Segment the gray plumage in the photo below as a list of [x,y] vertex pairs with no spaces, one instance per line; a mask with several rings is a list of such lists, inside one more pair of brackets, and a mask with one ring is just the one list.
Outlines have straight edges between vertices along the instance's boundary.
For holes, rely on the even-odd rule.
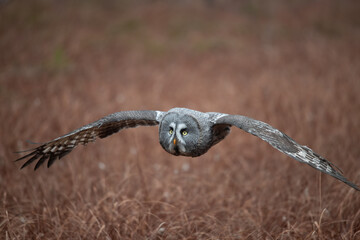
[[287,135],[276,129],[266,123],[243,116],[239,115],[234,115],[212,112],[205,113],[185,108],[174,108],[166,112],[158,111],[125,111],[111,114],[99,120],[84,126],[54,140],[44,143],[34,149],[26,150],[31,152],[15,161],[27,159],[21,168],[26,166],[37,160],[35,170],[48,159],[47,165],[49,168],[56,159],[60,159],[69,153],[77,146],[81,144],[85,145],[90,142],[94,142],[98,138],[104,138],[125,128],[131,128],[139,126],[148,126],[159,125],[159,141],[164,150],[171,154],[193,157],[199,156],[205,153],[214,145],[221,141],[229,134],[231,126],[235,126],[262,139],[278,150],[300,162],[305,163],[318,170],[334,177],[347,184],[360,192],[359,187],[345,178],[337,167],[307,147],[300,145]]

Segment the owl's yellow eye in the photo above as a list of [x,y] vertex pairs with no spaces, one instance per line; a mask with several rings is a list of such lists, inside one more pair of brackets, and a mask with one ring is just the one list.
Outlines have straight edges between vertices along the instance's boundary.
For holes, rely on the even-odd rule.
[[189,133],[185,130],[183,130],[182,133],[183,136],[185,136]]
[[173,130],[172,127],[169,131],[169,134],[172,135],[173,134]]

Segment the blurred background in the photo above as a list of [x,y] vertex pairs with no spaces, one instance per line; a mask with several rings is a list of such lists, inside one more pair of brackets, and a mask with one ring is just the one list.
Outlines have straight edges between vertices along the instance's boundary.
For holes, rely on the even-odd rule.
[[217,0],[189,1],[114,1],[1,0],[0,6],[0,239],[269,239],[360,239],[360,194],[344,184],[280,153],[261,140],[234,127],[230,136],[199,158],[174,157],[166,153],[158,143],[158,127],[138,128],[125,131],[84,147],[80,147],[48,169],[42,167],[34,173],[31,166],[20,171],[21,163],[12,161],[21,156],[13,152],[35,147],[25,141],[45,142],[116,111],[147,109],[165,111],[174,107],[185,107],[203,111],[214,111],[244,115],[267,122],[293,138],[301,144],[307,145],[342,169],[345,176],[360,185],[360,78],[360,1],[304,1]]

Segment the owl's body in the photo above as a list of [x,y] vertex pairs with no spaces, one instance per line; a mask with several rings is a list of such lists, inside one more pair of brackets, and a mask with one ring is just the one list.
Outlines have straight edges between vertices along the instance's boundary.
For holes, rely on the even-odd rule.
[[[169,154],[196,157],[205,153],[214,145],[226,137],[230,130],[230,125],[215,125],[215,121],[220,117],[226,114],[212,113],[206,113],[184,108],[174,108],[162,114],[159,119],[160,123],[159,132],[159,137],[161,145]],[[187,135],[184,135],[184,130]]]
[[43,163],[48,160],[47,166],[50,167],[55,160],[63,157],[72,151],[77,145],[81,144],[85,145],[89,142],[93,142],[97,138],[103,138],[126,128],[131,128],[139,126],[148,126],[159,125],[159,141],[164,150],[171,154],[193,157],[199,156],[205,153],[213,146],[225,138],[230,132],[230,127],[235,126],[262,139],[278,150],[300,162],[305,163],[316,169],[332,176],[342,181],[360,192],[360,188],[345,178],[337,167],[307,147],[298,144],[290,137],[266,123],[243,116],[212,112],[205,113],[185,108],[173,108],[166,112],[145,110],[143,111],[124,111],[111,114],[99,120],[84,126],[69,133],[30,150],[32,152],[16,160],[28,159],[22,167],[22,168],[37,160],[35,170]]

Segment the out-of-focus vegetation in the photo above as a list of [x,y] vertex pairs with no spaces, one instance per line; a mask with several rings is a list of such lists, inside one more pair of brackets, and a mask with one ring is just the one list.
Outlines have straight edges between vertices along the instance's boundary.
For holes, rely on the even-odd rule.
[[25,141],[43,142],[50,140],[112,112],[136,109],[167,110],[175,106],[245,115],[268,122],[303,144],[310,147],[341,168],[350,180],[360,184],[360,134],[359,130],[360,116],[360,5],[358,1],[190,1],[27,1],[0,1],[0,239],[356,239],[360,238],[360,195],[348,186],[305,165],[288,158],[258,139],[235,128],[229,137],[199,158],[170,157],[159,145],[157,127],[130,129],[78,149],[48,169],[42,168],[35,172],[30,169],[19,170],[21,164],[12,162],[19,156],[13,152],[33,147]]

